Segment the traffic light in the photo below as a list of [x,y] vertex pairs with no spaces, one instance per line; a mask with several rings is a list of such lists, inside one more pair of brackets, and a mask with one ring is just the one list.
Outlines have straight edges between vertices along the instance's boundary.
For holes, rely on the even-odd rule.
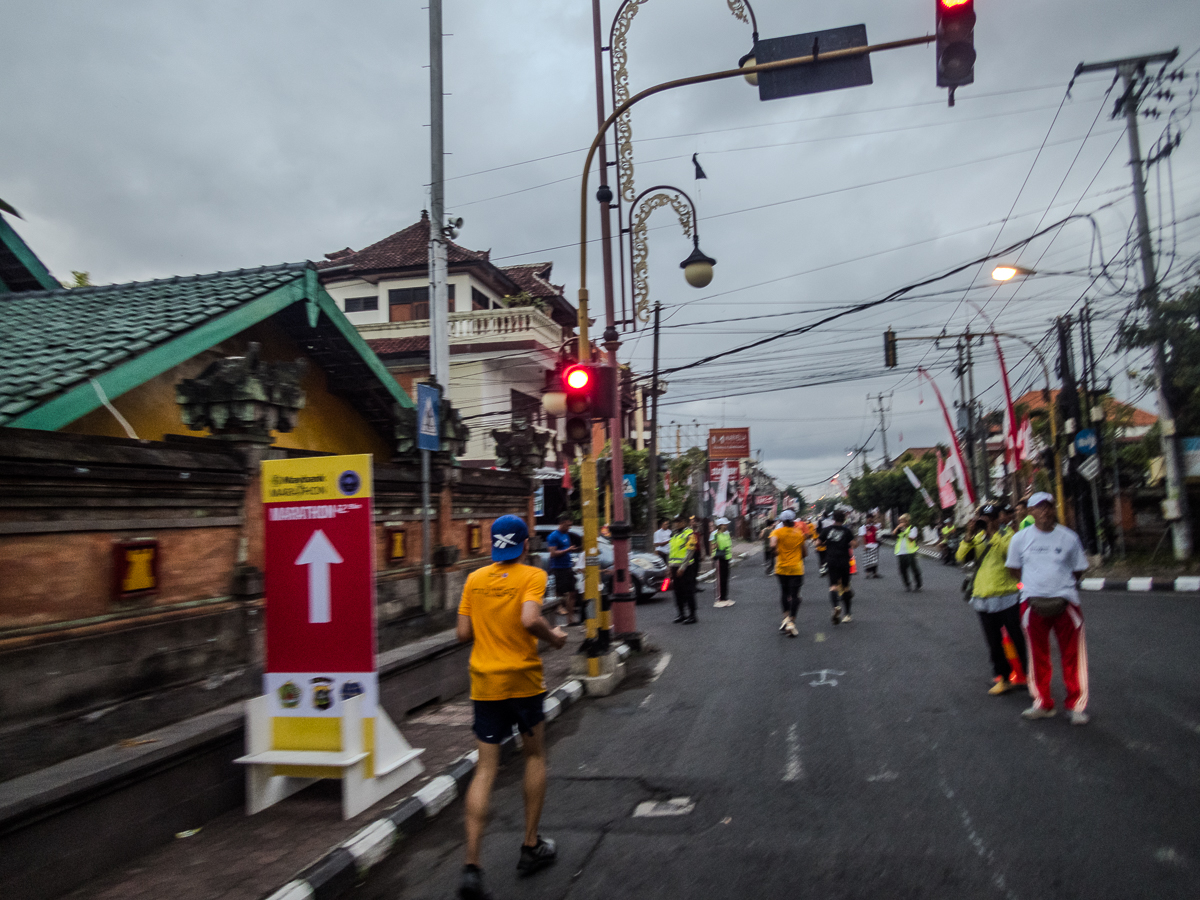
[[607,366],[584,363],[568,366],[562,373],[561,382],[565,397],[566,439],[574,443],[583,443],[591,437],[591,420],[611,418],[614,410],[614,383],[613,370]]
[[889,368],[895,368],[897,365],[897,350],[896,343],[897,339],[893,330],[889,328],[884,335],[885,365]]
[[974,12],[974,0],[936,0],[936,50],[937,86],[950,88],[950,105],[954,106],[954,92],[956,87],[974,83],[973,71],[976,58],[973,33],[976,16]]

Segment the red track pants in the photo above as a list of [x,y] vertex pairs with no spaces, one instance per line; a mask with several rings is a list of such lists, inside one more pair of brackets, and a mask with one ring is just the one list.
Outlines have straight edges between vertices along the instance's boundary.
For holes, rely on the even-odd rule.
[[1020,603],[1022,628],[1025,634],[1029,652],[1028,682],[1036,706],[1050,710],[1055,706],[1051,691],[1052,668],[1050,646],[1050,632],[1054,632],[1059,646],[1064,680],[1067,690],[1065,705],[1068,710],[1084,711],[1088,700],[1087,659],[1083,617],[1079,608],[1069,602],[1065,612],[1053,618],[1044,618],[1032,610],[1026,601]]

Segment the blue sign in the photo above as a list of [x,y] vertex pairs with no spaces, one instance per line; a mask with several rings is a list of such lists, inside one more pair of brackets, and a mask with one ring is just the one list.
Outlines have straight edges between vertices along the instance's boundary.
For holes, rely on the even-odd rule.
[[1097,435],[1094,429],[1084,429],[1077,434],[1075,440],[1075,445],[1077,452],[1084,456],[1089,456],[1097,452],[1098,440]]
[[440,392],[435,387],[425,384],[417,384],[417,441],[418,449],[436,452],[440,449],[440,430],[439,426]]
[[625,474],[623,477],[624,488],[623,495],[628,498],[636,497],[637,493],[636,484],[636,474]]

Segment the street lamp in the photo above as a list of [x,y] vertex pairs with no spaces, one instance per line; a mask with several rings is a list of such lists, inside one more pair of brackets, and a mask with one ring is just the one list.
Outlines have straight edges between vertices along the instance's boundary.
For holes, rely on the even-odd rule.
[[[632,21],[646,0],[623,0],[612,21],[609,40],[611,85],[613,108],[619,108],[630,99],[627,40]],[[615,120],[616,163],[616,201],[618,216],[618,231],[624,232],[624,204],[630,204],[631,257],[636,261],[637,249],[633,244],[632,215],[637,196],[634,180],[631,113],[626,111]],[[752,27],[752,46],[750,52],[737,61],[739,69],[756,66],[754,46],[758,43],[758,28],[755,14],[748,0],[725,0],[733,17]],[[711,281],[711,263],[701,253],[699,257],[694,253],[683,266],[689,284],[701,288]],[[638,321],[645,323],[649,321],[649,305],[638,306],[636,285],[634,308],[631,312],[625,305],[624,282],[622,278],[622,321],[616,324],[631,325]],[[743,75],[750,84],[757,84],[757,71]],[[624,243],[619,241],[622,270],[624,266]],[[709,281],[698,283],[693,278],[702,279],[707,267]]]
[[1014,265],[1001,265],[995,267],[991,273],[993,280],[1000,282],[1007,282],[1019,276],[1025,277],[1037,274],[1035,270]]
[[700,289],[711,283],[716,260],[705,255],[698,247],[698,217],[694,203],[688,194],[679,188],[667,185],[656,185],[636,196],[630,208],[631,277],[634,315],[644,322],[649,313],[648,256],[647,229],[649,216],[657,209],[669,206],[675,211],[685,236],[693,238],[693,251],[680,265],[689,284]]

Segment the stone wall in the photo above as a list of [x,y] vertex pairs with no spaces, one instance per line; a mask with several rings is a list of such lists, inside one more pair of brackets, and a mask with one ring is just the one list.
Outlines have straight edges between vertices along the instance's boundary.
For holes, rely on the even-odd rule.
[[[154,442],[0,428],[0,781],[212,709],[257,692],[262,668],[262,515],[256,462],[264,456],[307,455],[302,451],[240,447],[209,438],[184,437]],[[470,572],[487,563],[491,520],[505,513],[531,514],[530,480],[504,471],[433,467],[431,542],[444,564],[434,570],[430,598],[422,594],[420,467],[407,462],[375,464],[377,621],[378,649],[383,652],[453,625],[462,586]],[[159,542],[156,590],[124,599],[114,587],[114,544],[143,538]],[[407,553],[402,560],[390,560],[391,531],[404,533]],[[472,528],[481,539],[475,553],[471,549]]]

